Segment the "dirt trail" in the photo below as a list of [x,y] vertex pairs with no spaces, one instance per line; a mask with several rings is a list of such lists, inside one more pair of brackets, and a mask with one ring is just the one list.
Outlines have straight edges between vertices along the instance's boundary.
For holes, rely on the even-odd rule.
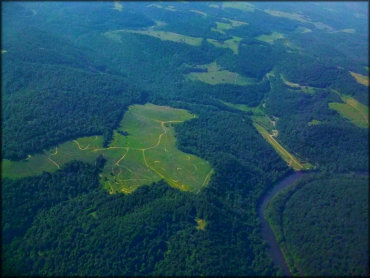
[[48,160],[54,164],[59,170],[60,168],[60,167],[58,163],[53,160],[49,157],[46,156]]
[[73,140],[73,142],[77,144],[77,145],[80,150],[84,150],[88,149],[89,145],[88,144],[85,148],[81,148],[81,147],[78,141],[77,140]]

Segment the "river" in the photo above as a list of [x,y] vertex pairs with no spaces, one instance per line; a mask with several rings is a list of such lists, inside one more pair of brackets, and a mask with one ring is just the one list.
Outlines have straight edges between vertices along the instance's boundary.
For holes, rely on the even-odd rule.
[[287,187],[293,183],[298,179],[307,174],[299,171],[295,172],[284,178],[272,187],[272,189],[266,193],[262,198],[260,204],[258,208],[258,216],[261,222],[262,228],[262,234],[264,239],[268,245],[268,252],[276,266],[282,270],[284,276],[292,276],[292,275],[288,267],[280,248],[270,227],[264,216],[264,211],[268,203],[278,192]]

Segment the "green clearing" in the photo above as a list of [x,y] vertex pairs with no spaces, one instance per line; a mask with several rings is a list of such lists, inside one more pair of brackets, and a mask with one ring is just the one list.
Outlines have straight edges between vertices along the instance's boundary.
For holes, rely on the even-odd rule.
[[207,39],[208,42],[217,47],[224,48],[228,48],[232,50],[235,55],[238,55],[239,51],[239,45],[242,38],[235,36],[233,36],[232,39],[226,40],[222,42],[219,41],[214,39]]
[[309,94],[313,94],[315,93],[315,89],[314,87],[306,86],[301,86],[300,84],[291,82],[287,80],[286,79],[283,74],[280,74],[280,76],[284,83],[288,86],[294,88],[299,88],[301,92]]
[[238,9],[244,12],[254,12],[255,10],[255,6],[249,3],[241,2],[224,2],[223,1],[222,6],[223,9],[228,8]]
[[151,29],[145,30],[135,30],[124,29],[120,30],[111,31],[104,33],[105,36],[114,40],[116,40],[120,41],[118,34],[123,33],[133,33],[150,36],[161,39],[161,40],[166,41],[171,41],[179,43],[183,43],[194,46],[200,46],[202,42],[203,38],[194,37],[183,35],[176,33],[163,31],[159,31]]
[[287,162],[289,167],[292,167],[295,171],[306,170],[312,169],[314,167],[310,163],[306,163],[302,162],[296,157],[287,151],[275,138],[278,134],[278,132],[275,128],[275,121],[271,120],[269,116],[265,114],[262,109],[261,105],[257,107],[249,107],[243,104],[234,104],[218,100],[222,103],[230,107],[246,112],[252,112],[253,114],[251,117],[254,126],[257,130],[264,138],[276,151],[282,158],[283,160]]
[[3,54],[7,53],[7,50],[1,50],[1,54]]
[[365,86],[369,86],[369,77],[367,76],[352,72],[349,73],[355,78],[357,82]]
[[356,32],[355,29],[351,28],[346,28],[348,29],[342,29],[341,32],[353,34]]
[[281,17],[289,19],[294,20],[301,22],[310,22],[306,19],[305,19],[303,15],[296,13],[282,12],[282,11],[266,9],[266,10],[263,11],[269,14],[269,15],[277,17]]
[[228,21],[229,21],[229,23],[223,22],[216,22],[217,27],[215,28],[211,28],[212,31],[218,32],[224,34],[225,34],[225,31],[228,30],[244,25],[248,25],[248,23],[240,21],[233,20],[226,18],[222,18],[223,20]]
[[284,39],[285,37],[282,33],[274,32],[268,35],[261,35],[255,38],[258,40],[269,43],[269,44],[273,44],[275,40]]
[[263,11],[272,16],[285,18],[298,21],[304,23],[310,23],[314,25],[317,29],[329,31],[333,31],[333,28],[321,22],[315,22],[306,17],[301,14],[295,13],[284,12],[276,10],[271,10],[267,9]]
[[207,224],[207,222],[203,219],[196,218],[195,220],[197,224],[196,229],[199,230],[205,230],[205,228]]
[[[51,172],[58,170],[63,165],[73,160],[78,160],[93,163],[99,155],[103,155],[107,161],[100,177],[103,185],[111,194],[119,192],[130,193],[140,186],[164,179],[170,186],[186,191],[199,192],[201,188],[207,185],[213,172],[209,163],[193,155],[181,152],[176,147],[176,141],[172,125],[194,118],[195,116],[182,109],[176,109],[164,106],[158,106],[151,104],[130,106],[121,122],[120,127],[115,131],[112,143],[106,148],[102,148],[102,136],[85,137],[63,143],[52,149],[30,157],[26,160],[18,161],[3,160],[2,167],[3,177],[16,178],[38,175],[44,171]],[[128,132],[126,137],[119,132]]]
[[206,16],[208,15],[204,12],[197,10],[188,10],[191,12],[199,14],[205,16]]
[[342,117],[347,119],[353,123],[355,125],[361,128],[368,128],[369,126],[369,118],[368,120],[369,111],[368,107],[363,104],[362,104],[355,99],[349,96],[341,95],[340,94],[341,99],[345,102],[343,103],[339,103],[335,102],[329,103],[329,108],[337,111]]
[[208,5],[209,7],[218,9],[219,7],[220,9],[220,6],[216,4],[212,4]]
[[321,121],[317,120],[313,119],[315,120],[313,120],[309,122],[308,121],[308,126],[317,125],[321,124]]
[[222,84],[231,84],[243,86],[248,85],[255,84],[256,80],[252,78],[248,78],[240,75],[240,74],[221,69],[221,67],[215,62],[209,64],[203,65],[198,65],[197,68],[207,69],[207,72],[192,72],[185,75],[187,79],[192,80],[200,81],[209,84],[213,85]]
[[122,11],[123,7],[123,6],[119,1],[115,1],[114,4],[114,9],[120,11]]

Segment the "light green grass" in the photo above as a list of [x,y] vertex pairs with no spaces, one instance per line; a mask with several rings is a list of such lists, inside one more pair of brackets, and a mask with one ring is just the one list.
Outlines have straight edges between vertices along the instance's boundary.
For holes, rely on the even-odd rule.
[[238,9],[244,12],[254,12],[255,10],[255,6],[249,3],[243,2],[224,2],[223,1],[222,6],[223,9],[228,8]]
[[308,121],[308,126],[317,125],[321,124],[321,121],[317,120],[313,119],[315,120],[313,120],[309,122]]
[[205,16],[206,16],[208,15],[204,12],[197,10],[188,10],[191,12],[199,14]]
[[282,12],[282,11],[266,9],[266,10],[263,11],[269,14],[269,15],[277,17],[281,17],[289,19],[294,20],[301,22],[309,22],[303,15],[296,13]]
[[226,18],[222,18],[223,20],[228,21],[229,21],[229,23],[223,22],[216,22],[216,28],[211,28],[212,31],[218,32],[224,34],[225,34],[225,31],[228,30],[244,25],[248,25],[248,23],[240,21],[233,20]]
[[280,76],[284,83],[288,86],[293,88],[297,88],[301,89],[297,92],[301,92],[309,94],[313,94],[315,93],[315,89],[314,87],[306,86],[301,86],[300,84],[291,82],[287,80],[286,79],[283,74],[280,74]]
[[204,219],[196,218],[195,220],[197,224],[196,229],[199,230],[205,230],[205,228],[207,224],[207,223]]
[[276,10],[271,10],[267,9],[263,11],[265,12],[272,16],[285,18],[289,19],[294,20],[305,23],[310,23],[314,25],[317,29],[329,31],[333,31],[334,29],[328,25],[325,24],[321,22],[317,22],[313,21],[306,17],[301,14],[295,13],[284,12]]
[[355,78],[357,82],[365,86],[369,86],[369,77],[367,76],[352,72],[349,73]]
[[222,70],[220,66],[215,62],[209,64],[196,66],[199,68],[207,69],[207,72],[193,72],[185,75],[187,79],[192,80],[200,81],[209,84],[213,85],[222,84],[230,84],[243,86],[248,85],[255,84],[256,80],[252,78],[244,77],[237,73],[228,71],[226,70]]
[[114,1],[114,9],[120,11],[122,11],[123,7],[123,5],[118,1]]
[[275,40],[282,39],[286,38],[285,37],[282,33],[274,32],[268,35],[261,35],[255,38],[258,40],[266,42],[270,44],[273,44]]
[[228,48],[232,50],[235,55],[238,55],[239,49],[239,45],[242,38],[235,36],[232,37],[234,38],[227,40],[226,40],[223,42],[213,39],[207,39],[208,42],[217,47],[224,48]]
[[200,46],[202,42],[203,38],[193,37],[180,34],[171,32],[161,31],[151,29],[145,30],[135,30],[123,29],[121,30],[111,31],[104,33],[105,36],[112,39],[118,41],[116,40],[120,41],[119,36],[120,33],[133,33],[150,36],[160,39],[164,41],[170,41],[179,43],[183,43],[194,46]]
[[357,31],[356,30],[352,28],[348,28],[346,29],[342,29],[341,32],[353,34]]
[[[32,156],[26,160],[16,162],[3,159],[2,168],[3,177],[16,178],[38,175],[44,171],[51,172],[56,171],[69,161],[78,160],[93,163],[99,155],[103,155],[107,161],[100,177],[103,187],[112,194],[117,192],[130,193],[140,186],[164,179],[170,186],[186,191],[199,192],[201,188],[207,185],[213,172],[212,168],[208,162],[193,155],[184,153],[177,149],[173,125],[196,117],[182,109],[176,109],[164,106],[158,106],[150,104],[130,106],[121,122],[120,126],[114,133],[114,138],[108,148],[102,148],[102,136],[85,137],[63,143],[54,148]],[[123,131],[128,132],[128,136],[121,135],[117,131]]]
[[337,103],[335,102],[329,103],[329,108],[337,111],[342,117],[347,119],[355,125],[361,128],[368,128],[369,126],[369,111],[368,107],[362,104],[355,99],[349,96],[341,95],[340,95],[342,100],[346,103]]

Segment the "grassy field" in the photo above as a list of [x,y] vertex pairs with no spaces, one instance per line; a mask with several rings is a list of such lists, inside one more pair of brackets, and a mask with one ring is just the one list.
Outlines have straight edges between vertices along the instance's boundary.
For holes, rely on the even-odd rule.
[[329,108],[335,110],[343,117],[349,120],[355,125],[361,128],[368,128],[369,126],[369,121],[368,114],[369,116],[369,111],[368,107],[360,103],[355,99],[349,96],[341,95],[340,94],[341,99],[345,102],[343,103],[337,103],[335,102],[329,103]]
[[197,224],[196,229],[200,230],[204,230],[207,224],[207,222],[203,219],[196,218],[195,220]]
[[235,55],[238,55],[240,41],[243,39],[234,35],[233,38],[228,40],[226,40],[223,42],[221,42],[217,40],[211,39],[207,39],[207,41],[217,47],[224,48],[228,48],[232,50]]
[[315,92],[315,88],[308,86],[301,86],[301,85],[297,83],[290,82],[283,76],[285,75],[280,74],[280,76],[284,83],[288,86],[294,88],[299,88],[301,92],[309,94],[314,94]]
[[216,22],[217,27],[215,28],[211,28],[212,31],[218,32],[224,34],[225,34],[225,30],[229,30],[243,25],[248,25],[248,23],[240,21],[233,20],[226,18],[221,18],[224,20],[229,22],[230,23],[222,22]]
[[207,15],[205,12],[197,10],[188,10],[191,12],[199,14],[204,16],[208,16]]
[[352,72],[349,73],[355,78],[357,82],[365,86],[369,86],[369,77],[367,76]]
[[[119,128],[115,131],[112,143],[106,148],[102,147],[102,136],[85,137],[66,142],[42,153],[30,157],[26,160],[16,162],[3,159],[2,168],[3,177],[16,178],[38,175],[44,171],[51,172],[56,171],[66,163],[74,160],[78,160],[93,163],[99,155],[103,155],[107,161],[101,175],[101,181],[104,187],[112,194],[117,192],[130,193],[140,186],[164,179],[170,186],[186,191],[199,192],[201,188],[207,185],[213,172],[209,163],[193,155],[181,152],[176,148],[173,124],[177,124],[196,117],[183,109],[174,109],[169,107],[148,104],[131,106],[122,120]],[[121,132],[127,132],[127,136],[122,135]]]
[[289,19],[294,20],[301,22],[308,22],[308,20],[304,18],[301,14],[295,13],[284,12],[275,10],[271,10],[267,9],[263,11],[267,13],[270,15],[277,17],[281,17]]
[[309,122],[308,121],[308,126],[317,125],[321,124],[321,121],[317,120],[313,119],[315,120],[313,120]]
[[222,5],[223,9],[228,8],[238,9],[244,12],[254,12],[255,8],[252,4],[243,2],[223,2]]
[[282,39],[284,39],[285,38],[283,34],[282,33],[274,32],[268,35],[261,35],[255,38],[258,40],[266,42],[270,44],[273,44],[275,40]]
[[242,76],[237,73],[224,70],[214,62],[213,63],[204,65],[196,66],[199,68],[207,69],[207,72],[194,72],[184,75],[191,80],[195,80],[207,83],[212,85],[223,84],[228,84],[239,85],[241,86],[254,84],[256,82],[255,79]]
[[246,112],[252,112],[253,114],[251,117],[254,126],[260,134],[264,137],[267,142],[271,144],[276,151],[282,158],[282,159],[288,163],[288,166],[292,167],[296,171],[312,169],[314,167],[309,163],[303,163],[297,158],[286,150],[275,138],[278,134],[278,132],[275,128],[275,122],[270,119],[262,110],[261,106],[255,107],[249,107],[243,104],[234,104],[222,101],[219,101],[228,106]]
[[119,39],[119,34],[122,33],[133,33],[145,35],[150,36],[161,39],[161,40],[166,41],[171,41],[179,43],[183,43],[194,46],[200,46],[202,42],[203,38],[193,37],[171,32],[161,31],[151,29],[147,30],[135,30],[124,29],[120,30],[110,31],[103,34],[109,38],[116,40]]
[[114,1],[114,9],[120,11],[122,11],[123,7],[123,5],[118,1]]

